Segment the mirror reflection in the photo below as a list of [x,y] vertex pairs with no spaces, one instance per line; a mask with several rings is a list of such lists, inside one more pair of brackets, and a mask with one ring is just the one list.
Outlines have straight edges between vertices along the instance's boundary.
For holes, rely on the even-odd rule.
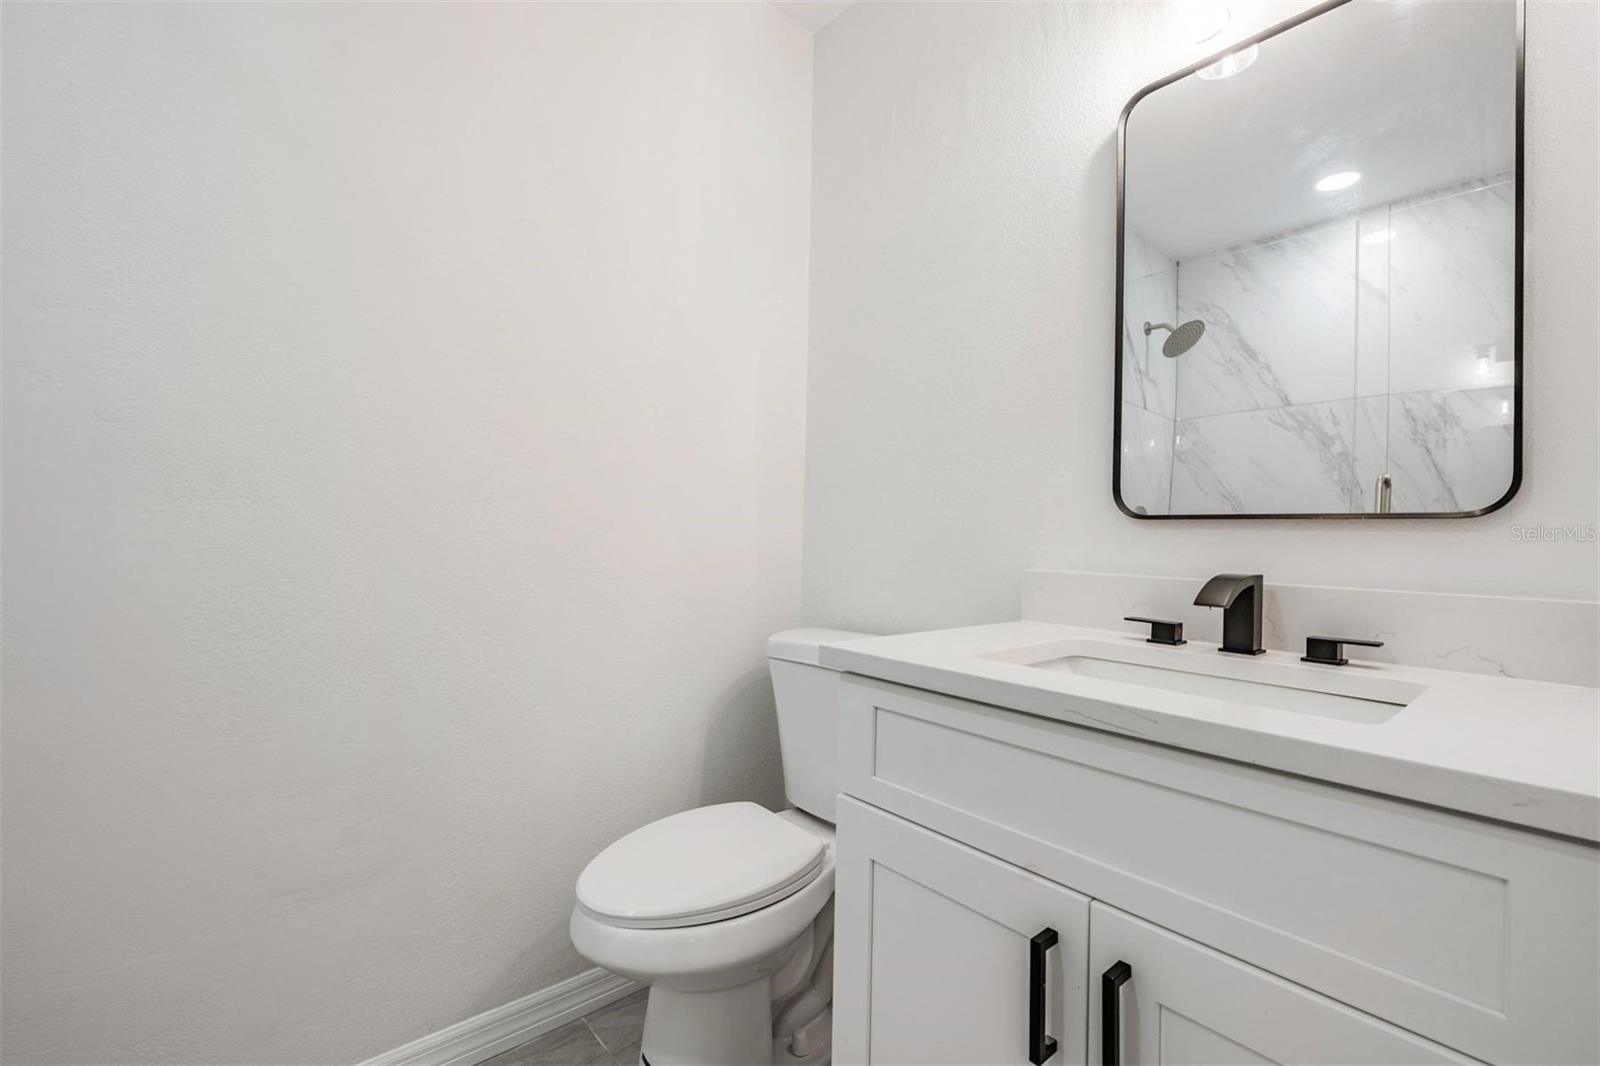
[[1433,3],[1351,0],[1136,97],[1123,128],[1117,492],[1122,508],[1137,515],[1462,515],[1497,507],[1514,491],[1517,474],[1518,8],[1514,0]]

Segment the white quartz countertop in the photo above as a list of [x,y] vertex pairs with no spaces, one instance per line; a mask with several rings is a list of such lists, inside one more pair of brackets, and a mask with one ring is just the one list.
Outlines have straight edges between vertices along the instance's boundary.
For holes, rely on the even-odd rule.
[[[1391,681],[1423,686],[1425,691],[1384,723],[1349,721],[1060,672],[987,657],[1030,646],[1078,640],[1115,643],[1147,658],[1156,647],[1133,633],[1025,621],[848,641],[822,647],[821,664],[865,676],[1482,817],[1600,843],[1600,689],[1351,660],[1344,668],[1303,664],[1295,654],[1274,650],[1254,658],[1228,657],[1234,676],[1246,676],[1256,664],[1332,673],[1341,683]],[[1187,656],[1217,657],[1216,644],[1192,640],[1182,647],[1158,648],[1181,670]]]

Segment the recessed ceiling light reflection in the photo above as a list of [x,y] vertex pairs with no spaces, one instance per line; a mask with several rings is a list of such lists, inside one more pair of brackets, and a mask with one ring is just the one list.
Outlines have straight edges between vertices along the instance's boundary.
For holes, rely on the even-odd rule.
[[1259,54],[1259,46],[1253,44],[1246,48],[1226,54],[1222,58],[1198,71],[1198,77],[1207,80],[1215,80],[1232,76],[1243,71],[1253,64]]
[[1364,235],[1361,239],[1361,243],[1368,244],[1379,244],[1386,243],[1394,239],[1396,235],[1394,229],[1383,229]]
[[1356,171],[1341,171],[1326,176],[1315,183],[1315,189],[1320,192],[1335,192],[1351,187],[1361,180],[1361,174]]

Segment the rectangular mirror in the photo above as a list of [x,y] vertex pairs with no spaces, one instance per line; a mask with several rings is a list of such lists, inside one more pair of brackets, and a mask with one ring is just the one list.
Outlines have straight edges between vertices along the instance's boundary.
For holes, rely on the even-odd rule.
[[1505,504],[1520,481],[1521,101],[1521,4],[1514,0],[1343,0],[1326,5],[1141,91],[1124,110],[1119,136],[1118,347],[1113,488],[1119,507],[1135,517],[1406,517],[1479,515]]

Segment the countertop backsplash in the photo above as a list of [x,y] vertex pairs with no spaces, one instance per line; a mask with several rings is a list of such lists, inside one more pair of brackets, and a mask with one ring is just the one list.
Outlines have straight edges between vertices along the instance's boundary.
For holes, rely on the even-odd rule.
[[[1358,648],[1358,656],[1375,661],[1593,687],[1600,685],[1596,651],[1600,643],[1600,602],[1273,583],[1268,574],[1264,610],[1264,644],[1271,649],[1303,651],[1308,635],[1383,640],[1383,648]],[[1182,621],[1189,639],[1218,640],[1222,614],[1193,604],[1194,595],[1210,574],[1184,578],[1029,569],[1022,578],[1022,619],[1103,628],[1133,628],[1123,616],[1146,615]]]

